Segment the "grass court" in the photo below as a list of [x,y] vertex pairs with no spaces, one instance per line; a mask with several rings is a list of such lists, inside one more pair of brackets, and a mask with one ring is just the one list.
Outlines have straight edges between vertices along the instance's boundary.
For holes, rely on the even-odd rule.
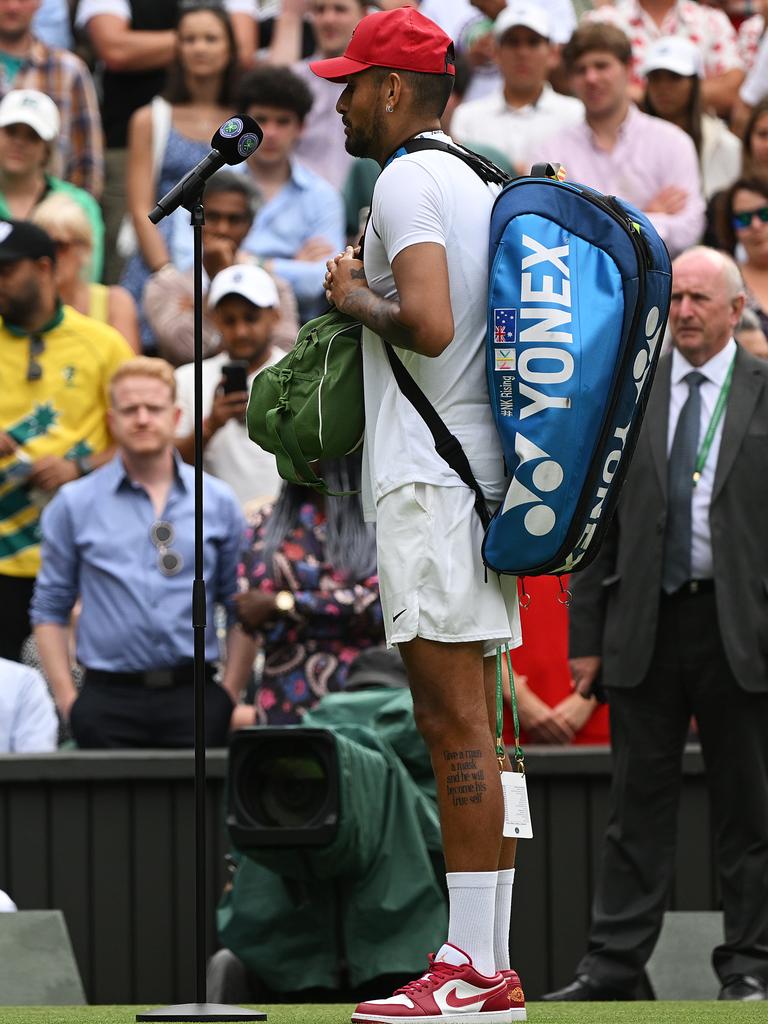
[[[765,1003],[713,1002],[578,1003],[550,1005],[535,1002],[528,1005],[528,1020],[534,1024],[716,1024],[767,1023]],[[0,1007],[0,1021],[4,1024],[134,1024],[135,1013],[152,1007],[122,1006],[88,1006],[84,1007]],[[345,1004],[282,1004],[260,1006],[268,1015],[268,1024],[348,1024],[353,1007]]]

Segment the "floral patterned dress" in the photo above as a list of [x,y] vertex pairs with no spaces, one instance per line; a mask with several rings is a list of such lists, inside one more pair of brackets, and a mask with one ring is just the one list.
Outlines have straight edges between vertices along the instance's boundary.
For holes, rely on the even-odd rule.
[[252,518],[247,537],[248,546],[239,568],[239,577],[250,586],[267,592],[290,591],[295,598],[295,611],[256,631],[264,649],[265,661],[260,687],[256,697],[256,724],[280,725],[294,724],[327,693],[342,690],[351,664],[362,650],[385,642],[377,575],[357,582],[327,564],[325,553],[326,524],[324,515],[313,502],[301,505],[298,523],[274,555],[272,579],[262,558],[264,533],[273,506],[263,506]]

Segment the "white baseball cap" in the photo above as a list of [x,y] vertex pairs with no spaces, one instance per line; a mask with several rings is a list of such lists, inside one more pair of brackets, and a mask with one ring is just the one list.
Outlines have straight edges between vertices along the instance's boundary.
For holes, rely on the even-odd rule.
[[0,890],[0,913],[5,912],[15,912],[17,909],[16,905],[12,899],[4,891]]
[[674,36],[665,36],[657,40],[648,48],[640,69],[640,74],[645,77],[651,72],[657,70],[667,70],[682,76],[701,76],[702,70],[701,54],[697,46],[686,38]]
[[243,264],[235,264],[218,273],[212,281],[208,293],[208,304],[210,308],[215,308],[225,296],[232,294],[239,295],[257,307],[266,308],[279,306],[279,297],[274,279],[263,269],[255,265]]
[[15,124],[25,124],[32,128],[43,140],[49,142],[55,139],[60,131],[60,116],[56,104],[44,93],[30,89],[10,90],[0,102],[0,128]]
[[546,39],[551,39],[551,29],[549,15],[539,5],[528,0],[513,0],[498,15],[493,25],[493,32],[496,39],[500,39],[509,30],[517,26],[522,26],[527,28]]

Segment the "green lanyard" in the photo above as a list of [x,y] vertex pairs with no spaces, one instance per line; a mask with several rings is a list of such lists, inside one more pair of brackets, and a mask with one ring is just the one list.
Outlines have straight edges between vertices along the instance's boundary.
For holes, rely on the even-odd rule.
[[[505,752],[502,739],[503,725],[503,682],[502,647],[498,646],[496,652],[496,750],[500,771],[504,771],[505,757]],[[514,728],[515,746],[515,760],[518,772],[524,772],[524,756],[520,743],[519,735],[520,731],[516,694],[509,646],[505,644],[503,648],[508,669]]]
[[735,355],[729,367],[718,397],[710,422],[696,458],[693,476],[693,486],[696,487],[701,477],[702,471],[706,463],[716,431],[724,412],[730,390],[735,360]]

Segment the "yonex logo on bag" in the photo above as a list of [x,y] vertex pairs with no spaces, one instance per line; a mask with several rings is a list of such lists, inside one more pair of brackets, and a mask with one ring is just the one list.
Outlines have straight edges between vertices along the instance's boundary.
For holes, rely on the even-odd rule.
[[[575,362],[570,348],[573,344],[569,258],[570,242],[550,247],[529,235],[522,233],[521,242],[526,253],[521,260],[519,311],[494,309],[494,365],[496,370],[511,371],[503,374],[498,384],[499,410],[501,416],[518,415],[521,421],[550,409],[570,410],[573,402],[566,386],[574,376]],[[502,514],[525,505],[523,527],[531,537],[544,537],[556,527],[557,515],[546,499],[563,484],[564,470],[558,461],[518,431],[515,440],[515,454],[519,460],[504,502]],[[521,408],[515,412],[515,380]],[[507,338],[509,321],[515,328],[513,338]],[[516,349],[508,348],[511,339]]]
[[[523,526],[530,535],[540,537],[550,533],[556,524],[556,513],[545,501],[543,495],[556,491],[564,481],[563,467],[546,452],[518,432],[515,441],[515,451],[519,461],[515,474],[507,492],[501,514],[524,505],[530,505],[523,518]],[[530,480],[530,488],[521,482],[520,475]],[[536,463],[532,466],[527,464]]]
[[[571,351],[560,346],[573,344],[572,327],[570,269],[567,262],[571,245],[567,243],[550,248],[528,235],[522,234],[522,244],[529,252],[521,261],[520,321],[533,321],[530,326],[519,329],[517,366],[521,399],[527,399],[529,403],[521,407],[520,418],[525,419],[546,409],[571,407],[571,398],[568,394],[550,395],[540,388],[563,385],[570,381],[574,372],[574,360]],[[551,272],[534,275],[533,270],[540,267]],[[529,344],[536,347],[521,348]]]
[[[551,395],[541,388],[566,384],[574,375],[574,360],[570,351],[559,346],[573,344],[572,327],[570,269],[567,262],[570,252],[569,242],[550,248],[531,236],[523,233],[521,241],[528,252],[521,261],[520,309],[494,308],[494,370],[506,374],[497,382],[500,416],[515,416],[513,380],[518,377],[521,403],[520,418],[525,419],[547,409],[571,409],[571,398],[568,394]],[[518,316],[521,321],[531,321],[530,326],[518,328]],[[547,269],[550,273],[541,273],[535,268]],[[529,344],[536,347],[521,348]]]

